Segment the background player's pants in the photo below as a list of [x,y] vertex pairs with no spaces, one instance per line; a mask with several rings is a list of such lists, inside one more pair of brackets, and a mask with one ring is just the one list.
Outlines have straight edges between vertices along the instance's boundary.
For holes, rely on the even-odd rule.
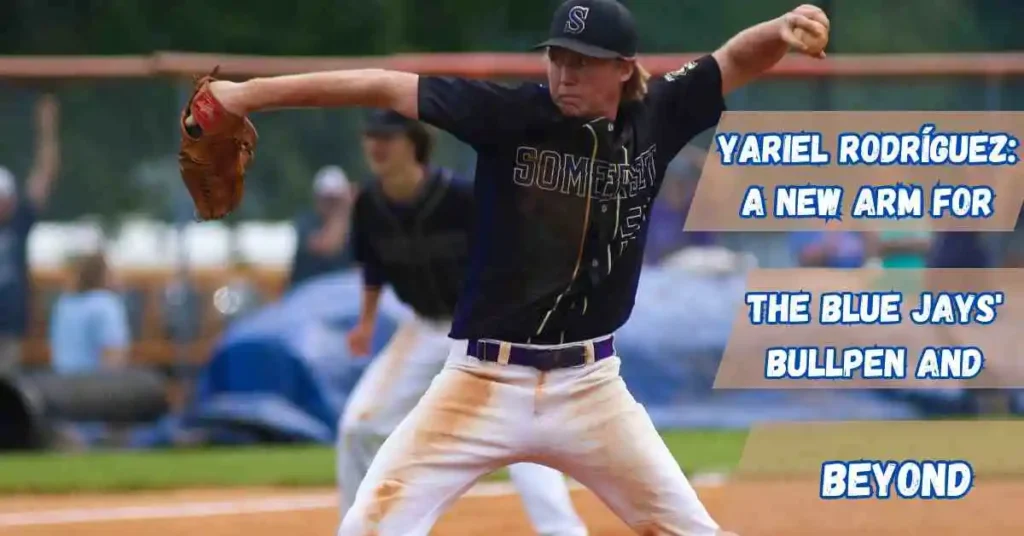
[[[353,392],[347,404],[339,426],[337,457],[337,474],[343,515],[354,502],[356,493],[379,448],[410,412],[427,390],[433,380],[444,367],[453,341],[447,338],[448,326],[413,318],[402,323],[381,353],[368,368]],[[523,501],[524,506],[535,530],[543,536],[587,536],[587,530],[574,510],[563,475],[554,469],[529,463],[519,463],[509,467],[510,476]],[[393,533],[402,535],[427,534],[437,516],[430,523],[422,525],[423,532],[401,530]],[[500,463],[493,468],[497,469],[507,464]]]
[[619,375],[619,359],[614,356],[591,365],[545,373],[531,368],[483,362],[466,355],[466,341],[455,342],[444,370],[435,379],[421,401],[382,446],[339,529],[338,536],[403,536],[426,535],[439,516],[480,477],[511,461],[535,461],[559,469],[592,490],[637,533],[646,535],[709,536],[718,534],[718,528],[658,434],[644,408],[634,400]]

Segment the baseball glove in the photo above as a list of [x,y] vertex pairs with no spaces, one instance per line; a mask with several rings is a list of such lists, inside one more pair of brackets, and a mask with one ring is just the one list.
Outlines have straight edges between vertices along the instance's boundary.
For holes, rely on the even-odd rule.
[[244,177],[248,166],[254,158],[254,149],[258,137],[254,126],[247,118],[227,111],[213,95],[209,88],[211,82],[216,81],[217,68],[211,74],[197,79],[192,96],[182,113],[180,121],[181,135],[179,162],[181,176],[193,200],[197,218],[201,220],[213,220],[223,218],[237,208],[241,201],[244,191]]

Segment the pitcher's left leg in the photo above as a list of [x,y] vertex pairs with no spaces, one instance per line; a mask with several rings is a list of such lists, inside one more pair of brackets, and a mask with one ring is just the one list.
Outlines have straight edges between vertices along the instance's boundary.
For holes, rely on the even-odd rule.
[[551,465],[575,479],[595,493],[627,524],[638,534],[646,536],[720,536],[724,534],[701,502],[694,489],[658,433],[644,408],[632,397],[618,373],[620,363],[616,357],[580,369],[563,371],[549,376],[547,395],[550,409],[545,425]]
[[518,463],[509,466],[509,476],[521,497],[526,511],[536,532],[541,536],[588,536],[588,531],[575,511],[564,476],[560,472],[542,465],[530,463]]

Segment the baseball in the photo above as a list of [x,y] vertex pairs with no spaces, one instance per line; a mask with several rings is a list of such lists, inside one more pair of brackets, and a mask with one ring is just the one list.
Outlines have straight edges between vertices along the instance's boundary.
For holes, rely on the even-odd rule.
[[801,28],[796,28],[793,30],[794,36],[807,46],[807,52],[811,54],[817,54],[823,51],[827,45],[828,41],[828,32],[826,27],[820,23],[813,21],[820,31],[816,34],[810,33]]

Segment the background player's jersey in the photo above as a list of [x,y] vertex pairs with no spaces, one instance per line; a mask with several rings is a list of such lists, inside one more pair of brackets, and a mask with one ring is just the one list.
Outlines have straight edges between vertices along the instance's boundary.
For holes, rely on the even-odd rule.
[[378,182],[361,191],[356,201],[353,216],[353,240],[356,259],[362,266],[366,286],[390,285],[399,299],[411,307],[420,316],[431,319],[450,319],[454,311],[468,257],[469,234],[473,223],[473,196],[471,183],[454,178],[448,170],[430,170],[421,195],[412,203],[404,205],[387,200]]

